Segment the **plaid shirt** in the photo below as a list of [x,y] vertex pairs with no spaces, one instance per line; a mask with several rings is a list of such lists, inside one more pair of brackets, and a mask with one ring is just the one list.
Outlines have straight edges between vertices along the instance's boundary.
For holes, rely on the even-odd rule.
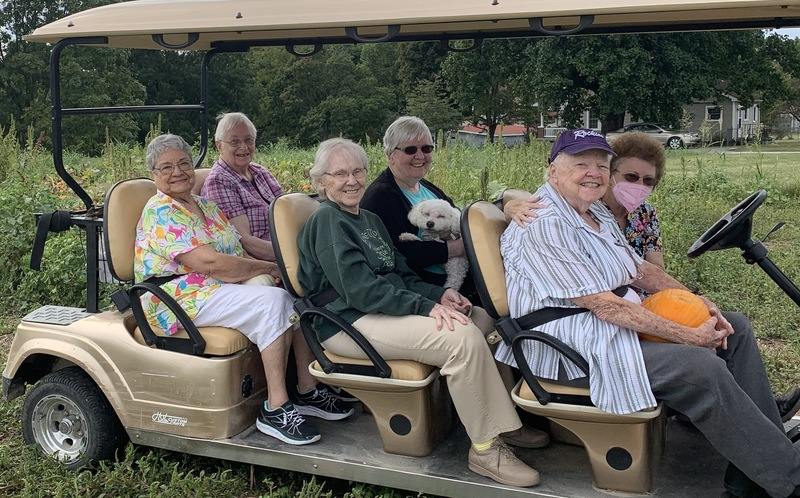
[[274,199],[283,193],[283,189],[273,175],[263,166],[253,163],[248,166],[252,178],[251,182],[239,174],[223,160],[219,159],[214,165],[205,182],[202,189],[202,196],[215,202],[220,208],[228,219],[232,219],[243,214],[247,216],[251,235],[269,241],[270,235],[268,216],[269,206]]

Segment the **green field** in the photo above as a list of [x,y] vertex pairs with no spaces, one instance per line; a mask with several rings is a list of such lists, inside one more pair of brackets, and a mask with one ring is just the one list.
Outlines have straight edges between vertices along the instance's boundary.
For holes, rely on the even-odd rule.
[[[774,389],[780,392],[800,383],[800,311],[759,268],[748,266],[735,250],[707,254],[696,260],[687,259],[684,252],[700,233],[737,202],[758,188],[768,189],[769,198],[756,214],[754,236],[764,235],[777,221],[786,221],[786,227],[772,236],[767,245],[775,262],[793,280],[800,283],[800,227],[796,219],[800,209],[800,154],[785,152],[793,147],[781,144],[780,152],[769,147],[744,149],[742,153],[709,149],[669,152],[668,174],[652,198],[661,216],[668,271],[692,288],[702,291],[724,309],[739,310],[752,317]],[[20,400],[0,404],[0,496],[303,496],[403,496],[407,493],[333,480],[313,480],[307,476],[128,446],[120,461],[103,467],[97,472],[68,473],[23,445],[19,421]],[[41,304],[82,305],[84,297],[82,237],[76,231],[50,236],[41,273],[26,269],[33,237],[33,212],[48,208],[80,208],[78,200],[54,173],[48,152],[31,147],[21,147],[0,132],[0,258],[5,268],[0,274],[0,362],[4,363],[16,323],[23,314]],[[474,200],[492,197],[504,187],[535,189],[542,181],[548,145],[537,143],[513,149],[494,147],[439,146],[429,178],[463,205]],[[92,158],[66,154],[66,164],[98,203],[106,189],[118,179],[145,175],[142,148],[108,144],[102,157]],[[288,191],[309,191],[310,185],[306,173],[313,159],[313,150],[301,150],[282,144],[261,149],[259,160],[271,169]],[[372,177],[384,167],[380,145],[368,145]]]

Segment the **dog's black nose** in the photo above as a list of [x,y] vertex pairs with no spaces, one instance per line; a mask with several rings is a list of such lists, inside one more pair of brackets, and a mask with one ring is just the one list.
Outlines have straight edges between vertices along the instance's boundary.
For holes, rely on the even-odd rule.
[[432,221],[427,221],[426,225],[428,229],[429,228],[433,228],[434,226],[434,222]]

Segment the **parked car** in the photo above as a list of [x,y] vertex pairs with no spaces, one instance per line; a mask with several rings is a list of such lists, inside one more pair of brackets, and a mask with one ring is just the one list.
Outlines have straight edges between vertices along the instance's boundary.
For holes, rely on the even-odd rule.
[[610,142],[623,133],[636,131],[646,133],[652,136],[664,144],[665,148],[676,149],[696,145],[701,139],[697,133],[674,131],[666,129],[651,123],[633,123],[607,134],[607,138]]

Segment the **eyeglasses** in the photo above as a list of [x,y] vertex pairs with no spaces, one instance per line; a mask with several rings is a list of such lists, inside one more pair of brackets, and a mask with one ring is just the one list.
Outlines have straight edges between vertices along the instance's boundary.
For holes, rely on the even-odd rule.
[[241,145],[252,146],[255,144],[255,139],[252,137],[247,137],[243,139],[238,139],[238,138],[228,141],[222,139],[222,142],[227,144],[233,147],[233,148],[237,148],[241,146]]
[[622,174],[623,178],[628,182],[633,183],[637,183],[641,178],[644,185],[650,187],[655,187],[659,181],[655,177],[647,176],[641,177],[638,173],[632,172]]
[[324,175],[331,176],[338,181],[346,181],[351,174],[358,180],[365,179],[367,170],[363,168],[357,168],[351,171],[339,170],[329,174],[329,172],[323,173]]
[[401,148],[399,147],[395,147],[395,150],[400,150],[408,155],[415,155],[418,149],[422,151],[423,153],[428,154],[432,153],[434,149],[434,145],[427,144],[420,146],[409,146]]
[[161,175],[167,176],[172,175],[176,167],[183,172],[187,172],[194,169],[194,166],[192,162],[188,160],[182,160],[176,164],[170,163],[164,163],[154,168],[153,171],[157,171]]

